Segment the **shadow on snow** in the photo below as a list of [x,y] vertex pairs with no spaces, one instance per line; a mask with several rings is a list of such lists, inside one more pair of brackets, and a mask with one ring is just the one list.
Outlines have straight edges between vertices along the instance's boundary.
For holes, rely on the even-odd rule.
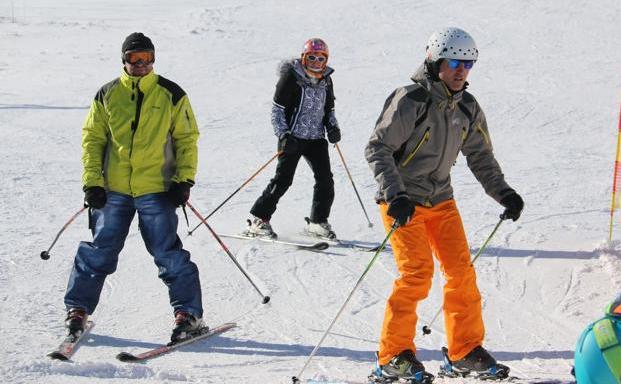
[[[481,255],[483,257],[520,258],[531,257],[543,259],[589,259],[596,258],[605,251],[600,250],[588,251],[548,251],[544,250],[512,249],[492,247],[487,247]],[[471,249],[471,253],[474,254],[479,251],[479,248]]]
[[[295,344],[269,343],[247,340],[243,340],[220,336],[215,336],[207,340],[179,348],[179,352],[211,353],[215,352],[236,355],[257,355],[275,357],[307,357],[315,347]],[[513,352],[491,351],[499,361],[517,361],[525,359],[573,359],[574,351],[568,350],[564,351],[539,351]],[[326,346],[320,348],[315,356],[332,357],[343,357],[355,361],[373,363],[375,359],[373,350],[359,350]],[[92,341],[87,345],[94,346],[104,346],[146,348],[154,348],[160,345],[153,343],[93,334]],[[418,348],[417,354],[422,361],[437,360],[442,360],[442,353],[438,350],[422,349]]]
[[33,104],[0,104],[0,109],[26,109],[59,110],[85,110],[90,108],[87,106],[53,106]]

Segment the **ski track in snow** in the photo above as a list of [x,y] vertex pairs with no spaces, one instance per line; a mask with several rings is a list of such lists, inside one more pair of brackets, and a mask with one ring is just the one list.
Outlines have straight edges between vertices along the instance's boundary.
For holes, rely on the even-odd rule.
[[[374,227],[369,229],[337,153],[330,149],[336,194],[330,220],[340,238],[378,244],[386,235],[373,199],[376,186],[362,151],[385,99],[396,87],[408,84],[410,75],[423,60],[426,38],[439,26],[459,25],[473,34],[482,55],[469,76],[470,88],[486,113],[496,156],[511,186],[522,195],[527,205],[519,222],[505,221],[475,265],[484,307],[486,346],[520,378],[569,380],[575,342],[584,326],[602,315],[603,308],[621,288],[621,242],[607,242],[612,169],[621,82],[617,77],[621,51],[609,48],[609,36],[619,36],[620,4],[612,0],[595,3],[579,0],[570,7],[558,0],[533,4],[506,0],[471,3],[396,0],[360,2],[349,0],[315,2],[323,16],[310,18],[305,3],[200,0],[84,3],[77,1],[14,0],[0,5],[0,76],[3,86],[0,92],[0,211],[0,322],[5,339],[0,349],[0,383],[240,383],[290,383],[338,311],[373,254],[333,246],[324,252],[304,252],[290,247],[226,239],[225,243],[271,303],[262,305],[261,298],[204,227],[188,238],[181,213],[179,235],[200,270],[206,323],[238,322],[239,328],[141,365],[121,363],[113,357],[120,351],[139,352],[167,341],[173,321],[166,290],[133,222],[116,273],[107,279],[94,318],[97,327],[69,364],[48,360],[44,355],[59,343],[63,333],[64,308],[62,300],[78,242],[90,239],[86,213],[76,219],[56,244],[47,262],[39,259],[62,225],[82,205],[80,128],[97,88],[119,75],[119,48],[125,35],[140,30],[152,37],[157,49],[156,71],[181,85],[189,96],[201,130],[199,169],[191,200],[203,214],[212,210],[275,153],[276,145],[268,114],[280,60],[298,55],[304,39],[320,35],[330,44],[339,122],[344,136],[340,146]],[[305,383],[365,383],[374,362],[386,301],[397,273],[391,252],[382,252],[303,375]],[[502,208],[485,194],[460,155],[451,176],[473,256],[494,227]],[[300,162],[294,181],[271,221],[277,233],[296,239],[310,208],[313,178],[307,164]],[[438,371],[445,339],[442,314],[432,326],[432,334],[422,337],[420,330],[441,307],[443,277],[438,265],[428,299],[419,304],[416,343],[419,355],[431,373]],[[249,208],[273,175],[275,164],[270,165],[209,220],[218,231],[236,233],[244,227]],[[617,212],[613,237],[620,236]],[[438,377],[434,383],[456,382]]]

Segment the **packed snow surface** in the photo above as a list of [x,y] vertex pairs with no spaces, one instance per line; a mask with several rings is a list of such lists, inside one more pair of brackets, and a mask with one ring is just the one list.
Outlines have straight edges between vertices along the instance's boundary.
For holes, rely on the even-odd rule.
[[[206,215],[276,152],[269,114],[279,61],[298,55],[306,38],[320,36],[330,44],[337,112],[343,135],[340,146],[374,226],[369,228],[336,150],[330,149],[337,193],[330,220],[339,237],[375,245],[385,236],[373,198],[376,185],[362,152],[385,100],[394,88],[410,83],[409,77],[422,61],[427,38],[438,28],[456,25],[470,32],[479,45],[480,57],[470,74],[470,89],[485,110],[495,150],[508,182],[522,195],[527,205],[519,222],[504,222],[476,265],[486,324],[485,346],[519,378],[569,379],[575,343],[583,327],[603,314],[603,308],[621,289],[621,244],[607,239],[619,107],[621,11],[620,1],[479,1],[313,1],[149,1],[7,0],[0,3],[0,303],[0,383],[289,383],[297,375],[373,255],[335,246],[323,252],[308,252],[281,245],[230,239],[225,242],[261,290],[272,297],[267,306],[203,226],[187,239],[184,219],[178,231],[200,270],[207,324],[237,321],[239,328],[144,364],[121,363],[113,357],[120,351],[138,353],[168,340],[173,319],[166,292],[134,222],[116,272],[107,279],[99,306],[92,317],[97,327],[69,364],[48,360],[44,355],[58,344],[63,333],[64,308],[62,299],[78,242],[91,237],[83,214],[65,231],[46,262],[38,258],[65,222],[81,207],[81,126],[95,92],[121,72],[120,45],[127,34],[142,30],[156,45],[155,71],[180,84],[189,96],[201,130],[199,170],[190,200]],[[397,274],[391,252],[383,252],[302,376],[304,382],[363,383],[374,365],[385,302]],[[502,208],[484,193],[460,156],[453,170],[453,185],[474,255],[496,224]],[[282,237],[298,240],[309,211],[313,180],[310,169],[301,161],[293,186],[282,200],[271,224]],[[274,172],[273,163],[209,220],[222,233],[238,233],[244,228],[249,209]],[[445,340],[441,316],[428,337],[416,332],[418,354],[430,372],[437,373]],[[441,305],[442,276],[438,268],[429,298],[419,306],[420,326],[428,323]],[[621,228],[616,224],[613,239],[621,238]],[[190,226],[199,223],[190,213]]]

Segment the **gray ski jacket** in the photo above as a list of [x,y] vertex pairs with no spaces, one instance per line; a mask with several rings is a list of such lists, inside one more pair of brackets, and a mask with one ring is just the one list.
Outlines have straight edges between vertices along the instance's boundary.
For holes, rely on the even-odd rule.
[[481,108],[473,96],[465,90],[452,94],[442,81],[433,81],[427,75],[423,64],[412,77],[414,84],[398,88],[388,97],[365,150],[365,155],[379,186],[377,200],[390,202],[399,196],[406,195],[416,204],[431,206],[454,197],[449,173],[460,151],[466,156],[468,166],[487,193],[498,202],[513,191],[505,181],[502,171],[494,156],[485,116]]

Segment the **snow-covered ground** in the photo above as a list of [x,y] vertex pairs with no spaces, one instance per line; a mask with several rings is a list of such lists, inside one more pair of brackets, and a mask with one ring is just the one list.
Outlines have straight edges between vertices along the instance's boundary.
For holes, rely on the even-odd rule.
[[[520,222],[505,222],[476,266],[487,328],[486,346],[518,376],[569,379],[575,341],[585,324],[601,315],[603,307],[621,288],[621,245],[607,242],[611,185],[619,108],[621,5],[617,0],[537,1],[325,1],[161,1],[6,0],[0,3],[0,248],[0,383],[141,383],[164,382],[222,383],[288,383],[297,374],[373,255],[337,247],[317,254],[263,243],[225,240],[243,266],[273,301],[262,306],[259,296],[203,227],[183,242],[200,268],[207,323],[236,321],[240,328],[145,364],[122,364],[113,357],[121,351],[139,352],[168,339],[172,320],[165,289],[133,224],[116,273],[107,280],[96,314],[93,334],[71,363],[50,362],[44,354],[58,343],[63,332],[63,296],[78,241],[89,238],[85,216],[81,216],[62,236],[47,262],[38,258],[65,221],[82,206],[80,128],[95,91],[120,73],[120,45],[127,34],[140,30],[152,38],[156,46],[156,71],[180,84],[189,93],[201,130],[199,172],[191,200],[204,214],[212,210],[274,153],[276,144],[268,117],[279,60],[298,55],[306,38],[320,35],[330,45],[339,120],[343,131],[342,149],[375,228],[369,229],[336,151],[331,150],[337,192],[331,222],[340,238],[378,243],[385,236],[372,198],[376,187],[362,152],[387,94],[405,83],[422,60],[428,35],[441,26],[461,26],[474,36],[482,53],[470,76],[471,89],[486,112],[497,157],[511,185],[523,195],[527,205]],[[373,267],[302,377],[330,382],[364,382],[373,365],[384,308],[396,271],[390,252],[384,253]],[[473,252],[481,245],[498,220],[502,208],[485,194],[460,158],[453,171],[453,183]],[[276,231],[285,237],[298,238],[310,205],[312,174],[302,162],[293,184],[272,221]],[[274,172],[273,164],[210,220],[217,231],[233,233],[242,230],[251,205]],[[430,371],[437,372],[445,342],[441,318],[430,336],[416,335],[419,354]],[[419,308],[422,327],[441,306],[442,277],[437,275],[429,298]]]

